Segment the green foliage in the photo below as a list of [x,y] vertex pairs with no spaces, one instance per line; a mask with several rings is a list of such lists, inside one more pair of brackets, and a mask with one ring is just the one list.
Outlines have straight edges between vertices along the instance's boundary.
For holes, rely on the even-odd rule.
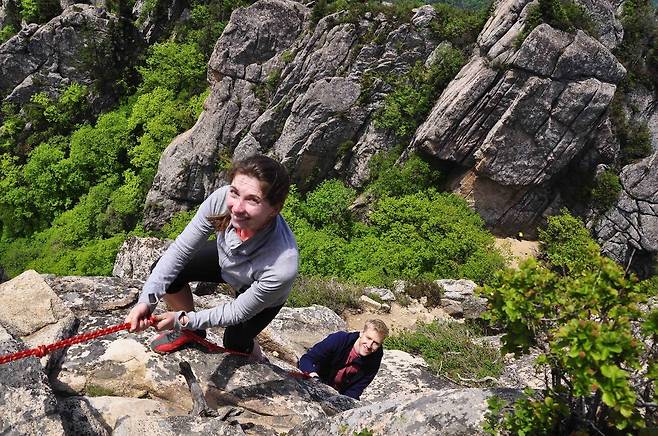
[[381,153],[372,158],[370,165],[371,177],[372,181],[368,186],[368,192],[379,198],[383,196],[391,196],[395,197],[412,194],[430,188],[440,186],[443,182],[443,175],[438,171],[433,169],[428,162],[422,159],[417,155],[413,155],[402,165],[396,165],[398,154],[394,151],[390,153]]
[[[437,14],[437,18],[430,23],[431,29],[437,34],[440,39],[449,41],[456,47],[464,49],[474,43],[487,20],[490,14],[490,6],[493,2],[484,1],[460,2],[458,1],[442,1],[433,4]],[[461,5],[456,3],[470,3],[470,5]]]
[[354,189],[347,187],[343,182],[334,179],[332,180],[327,180],[318,185],[315,190],[309,193],[300,209],[302,215],[310,224],[316,228],[328,228],[333,232],[339,234],[346,234],[345,230],[350,228],[352,218],[349,209],[356,197],[356,193]]
[[198,51],[204,55],[205,59],[209,59],[212,52],[217,41],[224,29],[230,17],[231,12],[238,7],[246,7],[252,2],[248,0],[195,0],[191,2],[190,13],[190,19],[177,23],[174,33],[177,42],[187,44],[192,44],[196,47]]
[[523,31],[519,36],[518,42],[519,46],[531,32],[536,27],[543,23],[545,23],[556,29],[569,32],[573,32],[577,29],[581,29],[593,36],[597,36],[595,25],[583,7],[576,3],[570,0],[539,0],[537,4],[530,6]]
[[621,19],[624,30],[623,42],[613,52],[627,69],[627,79],[631,85],[637,81],[655,89],[658,85],[658,15],[655,7],[647,0],[626,0],[623,5]]
[[439,375],[447,375],[454,380],[465,379],[481,379],[485,377],[497,377],[502,370],[501,356],[495,348],[489,345],[474,343],[473,340],[479,333],[465,324],[432,322],[428,324],[419,323],[413,331],[405,330],[386,339],[385,343],[386,349],[396,349],[423,356],[433,372]]
[[[69,87],[56,102],[43,94],[36,94],[22,116],[7,104],[3,106],[4,123],[0,132],[0,145],[5,154],[0,154],[0,220],[3,240],[0,255],[0,264],[8,264],[16,271],[31,267],[59,274],[111,274],[113,258],[126,233],[134,228],[141,218],[144,200],[155,173],[160,154],[176,135],[191,127],[198,117],[207,92],[194,95],[179,86],[193,87],[194,77],[200,78],[205,73],[193,73],[198,56],[188,46],[177,50],[174,42],[154,49],[145,69],[145,84],[139,94],[115,110],[99,117],[95,124],[76,125],[79,112],[86,110],[86,89],[77,85]],[[14,155],[24,127],[28,122],[46,128],[50,137],[22,155]],[[176,80],[170,81],[149,68],[163,67]],[[39,250],[25,250],[27,241],[39,246]],[[52,134],[67,131],[74,130],[68,137]]]
[[596,177],[591,193],[590,204],[596,209],[600,211],[605,211],[615,204],[622,190],[622,186],[618,175],[612,170],[606,170]]
[[623,107],[624,93],[618,89],[610,106],[610,116],[616,136],[620,144],[621,160],[620,165],[623,166],[648,156],[651,152],[651,135],[646,122],[630,121]]
[[[32,96],[29,103],[25,104],[20,112],[11,104],[5,103],[2,110],[4,121],[0,131],[0,149],[24,157],[37,145],[57,135],[68,135],[87,116],[89,109],[87,100],[89,93],[86,86],[74,83],[65,89],[55,101],[45,93],[37,93]],[[26,125],[30,125],[30,135],[26,138],[23,130]]]
[[425,119],[437,97],[462,67],[465,61],[461,51],[445,45],[438,53],[435,62],[428,68],[420,62],[413,66],[407,74],[400,76],[395,75],[387,78],[393,88],[392,92],[386,96],[383,107],[375,115],[374,120],[377,127],[390,130],[401,138],[409,138],[415,131],[418,125]]
[[85,387],[85,391],[86,395],[90,397],[109,396],[114,396],[117,394],[113,390],[99,385],[90,384]]
[[592,262],[596,262],[601,248],[592,239],[590,233],[579,219],[571,215],[564,209],[560,215],[547,218],[547,226],[543,229],[539,229],[539,234],[541,255],[552,267],[557,269],[564,274],[573,273],[579,273],[593,267]]
[[146,66],[137,68],[143,79],[138,92],[141,94],[150,92],[158,88],[163,88],[176,94],[195,95],[203,91],[207,86],[205,81],[206,73],[206,62],[204,56],[194,44],[183,44],[172,42],[156,43],[149,48],[149,53],[146,62]]
[[[300,274],[328,277],[336,276],[364,284],[385,285],[398,278],[434,280],[438,278],[461,277],[483,282],[491,278],[494,271],[504,265],[503,256],[493,247],[494,239],[485,229],[481,218],[469,208],[463,199],[429,189],[397,197],[384,196],[376,202],[367,218],[368,224],[356,222],[348,208],[354,197],[355,192],[336,181],[327,181],[302,200],[296,190],[292,191],[286,203],[283,214],[296,236],[300,252]],[[418,160],[407,162],[413,168],[423,166]],[[399,170],[403,174],[410,174],[404,166]]]
[[16,29],[13,25],[9,24],[10,25],[3,25],[0,29],[0,44],[4,43],[17,33]]
[[536,362],[551,374],[547,390],[537,395],[533,394],[516,403],[513,412],[508,411],[495,428],[508,434],[569,434],[592,431],[607,434],[615,430],[633,431],[643,427],[651,419],[652,409],[642,410],[641,403],[654,401],[655,377],[651,372],[655,362],[655,349],[647,350],[642,344],[652,344],[654,335],[658,332],[650,320],[642,331],[636,327],[642,316],[637,305],[646,300],[644,289],[633,276],[627,277],[621,267],[611,260],[598,254],[598,247],[587,235],[582,223],[565,214],[550,221],[546,231],[540,233],[545,262],[525,261],[518,271],[509,270],[498,273],[495,281],[484,287],[483,292],[491,307],[486,317],[504,328],[503,352],[527,353],[532,345],[542,352]]
[[254,93],[261,103],[264,108],[270,103],[279,83],[281,76],[281,70],[276,68],[271,71],[263,82],[258,84],[254,88]]
[[331,309],[336,313],[341,314],[348,309],[356,309],[360,308],[359,299],[362,294],[362,288],[358,286],[346,283],[340,282],[334,279],[324,279],[317,277],[303,275],[299,275],[294,282],[292,290],[286,304],[291,307],[308,307],[315,304],[322,305]]
[[175,239],[184,229],[194,216],[199,208],[195,208],[195,209],[187,211],[180,211],[173,215],[173,216],[162,229],[162,237],[169,239]]

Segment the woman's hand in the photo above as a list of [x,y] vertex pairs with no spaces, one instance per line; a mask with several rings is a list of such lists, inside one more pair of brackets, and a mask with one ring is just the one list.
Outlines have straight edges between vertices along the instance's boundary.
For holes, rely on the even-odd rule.
[[147,329],[150,325],[149,319],[151,314],[150,310],[148,305],[144,303],[139,303],[135,305],[126,317],[124,322],[130,323],[130,332],[138,332]]
[[155,321],[156,319],[156,324],[154,324],[154,328],[159,331],[170,330],[174,329],[176,314],[179,312],[165,312],[165,313],[154,315]]

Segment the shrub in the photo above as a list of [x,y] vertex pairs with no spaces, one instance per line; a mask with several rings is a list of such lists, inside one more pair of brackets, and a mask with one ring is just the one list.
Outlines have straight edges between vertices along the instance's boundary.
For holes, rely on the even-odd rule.
[[425,119],[436,99],[439,95],[461,68],[465,61],[463,55],[459,50],[446,46],[441,49],[436,60],[429,68],[420,62],[414,65],[406,75],[389,77],[387,80],[394,90],[386,96],[383,107],[374,115],[374,122],[377,127],[390,130],[401,138],[408,138],[413,134],[420,123]]
[[528,353],[532,346],[541,351],[537,363],[546,373],[547,389],[541,392],[527,392],[526,397],[512,406],[504,405],[502,418],[491,425],[491,431],[497,434],[560,434],[589,433],[610,434],[619,430],[634,432],[648,424],[656,425],[652,403],[656,390],[656,351],[653,345],[658,337],[658,312],[643,315],[638,309],[638,304],[646,300],[645,289],[634,276],[627,277],[622,268],[611,260],[600,256],[596,244],[588,238],[582,223],[566,214],[553,220],[540,236],[546,261],[527,260],[518,271],[507,270],[498,273],[491,284],[484,287],[482,292],[489,302],[490,309],[486,316],[506,330],[502,338],[504,352]]
[[604,211],[615,205],[618,198],[622,190],[622,186],[618,175],[613,170],[606,170],[596,177],[591,193],[590,204],[596,209],[600,211]]
[[428,364],[432,372],[440,376],[447,375],[454,380],[470,380],[499,376],[502,369],[501,354],[491,346],[474,343],[473,339],[479,334],[472,327],[459,323],[448,323],[434,322],[429,324],[418,323],[413,331],[405,330],[386,339],[385,344],[386,349],[397,349],[422,356]]
[[578,4],[570,0],[539,0],[538,3],[530,7],[523,30],[519,35],[518,44],[520,45],[531,32],[540,24],[545,23],[556,29],[569,32],[573,32],[577,29],[581,29],[595,37],[598,35],[594,24],[584,8]]
[[8,40],[17,33],[17,31],[15,27],[11,25],[5,25],[0,28],[0,44],[2,44]]
[[362,288],[358,286],[340,282],[334,279],[325,279],[303,275],[299,275],[295,281],[290,295],[286,304],[291,307],[306,307],[316,304],[324,306],[329,308],[338,314],[342,314],[348,309],[356,309],[360,307],[359,303],[359,299],[362,293]]
[[433,281],[415,279],[408,282],[405,289],[405,293],[410,297],[414,299],[419,300],[425,296],[426,301],[426,307],[432,308],[440,306],[443,293],[443,288]]
[[429,163],[421,159],[418,155],[414,155],[401,165],[397,165],[395,161],[398,155],[395,151],[390,153],[381,153],[373,158],[370,165],[371,177],[372,181],[368,186],[368,192],[373,194],[378,198],[385,196],[395,197],[412,194],[430,188],[435,188],[439,186],[443,183],[443,176],[439,171],[432,169]]
[[[596,431],[607,433],[615,426],[619,430],[643,427],[641,413],[635,404],[639,393],[633,392],[633,380],[649,376],[641,363],[644,350],[642,346],[643,335],[633,329],[633,323],[641,320],[636,304],[643,300],[635,279],[625,277],[622,269],[609,259],[598,257],[594,265],[579,274],[560,275],[533,261],[526,261],[517,272],[508,271],[498,275],[499,281],[483,289],[491,305],[489,320],[503,324],[506,334],[502,337],[505,352],[528,353],[530,346],[537,346],[542,353],[537,362],[551,373],[548,389],[542,395],[517,403],[518,415],[508,415],[500,426],[509,432],[522,425],[530,425],[523,417],[533,409],[542,414],[541,422],[552,422],[554,426],[548,431],[554,434],[568,434],[574,431]],[[536,409],[543,402],[557,407]]]
[[546,228],[539,230],[540,247],[541,255],[550,265],[565,274],[570,273],[578,273],[592,267],[592,262],[596,261],[600,250],[599,246],[593,241],[589,232],[580,220],[563,210],[561,215],[549,217]]
[[150,47],[145,67],[139,67],[138,71],[143,76],[143,81],[139,88],[139,93],[146,93],[158,88],[163,88],[178,94],[182,92],[188,95],[196,95],[206,88],[206,66],[204,56],[193,44],[181,44],[173,42],[156,43]]

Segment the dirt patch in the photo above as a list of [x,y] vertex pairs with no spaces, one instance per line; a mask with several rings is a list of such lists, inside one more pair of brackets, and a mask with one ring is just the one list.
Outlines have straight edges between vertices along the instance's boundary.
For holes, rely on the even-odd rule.
[[425,323],[429,323],[436,320],[454,321],[443,309],[439,308],[429,309],[424,307],[417,302],[405,307],[393,302],[390,313],[384,313],[366,310],[358,313],[348,312],[343,314],[343,318],[346,320],[349,331],[361,331],[366,320],[375,318],[380,319],[386,323],[392,333],[405,329],[412,329],[418,320]]
[[517,268],[520,263],[524,260],[531,257],[536,258],[539,252],[539,241],[526,240],[509,237],[507,238],[496,238],[495,242],[495,246],[505,255],[508,260],[508,265],[513,268]]

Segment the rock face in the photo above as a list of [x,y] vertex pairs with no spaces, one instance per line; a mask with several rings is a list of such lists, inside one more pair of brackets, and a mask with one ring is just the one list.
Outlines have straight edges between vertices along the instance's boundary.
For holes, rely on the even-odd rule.
[[623,265],[632,263],[637,271],[644,276],[652,273],[658,248],[658,194],[656,190],[658,183],[658,165],[656,161],[658,153],[654,153],[649,157],[625,167],[620,174],[620,179],[623,189],[616,205],[604,213],[593,229],[602,247],[604,253]]
[[[130,27],[105,10],[84,4],[76,4],[67,8],[59,15],[43,26],[32,24],[25,27],[16,35],[0,46],[0,63],[3,73],[0,77],[0,95],[19,106],[28,101],[34,93],[45,92],[52,97],[56,97],[68,86],[73,83],[85,84],[91,89],[96,82],[101,82],[101,88],[106,88],[104,84],[113,82],[112,74],[120,74],[121,65],[134,57],[142,45],[137,34],[133,32]],[[114,103],[115,95],[92,95],[91,107],[96,111],[100,111]]]
[[148,195],[145,216],[145,226],[150,229],[160,227],[176,211],[188,209],[199,203],[213,190],[222,184],[225,166],[230,159],[238,159],[257,152],[266,153],[282,161],[290,170],[295,182],[302,190],[328,177],[341,176],[357,187],[367,180],[369,159],[379,151],[391,149],[395,139],[373,126],[371,118],[388,91],[381,82],[376,84],[367,103],[360,101],[362,77],[368,73],[401,75],[418,61],[425,62],[439,43],[426,27],[430,14],[419,12],[418,25],[406,24],[395,26],[383,16],[367,17],[354,23],[341,21],[340,15],[326,17],[313,27],[310,22],[310,10],[301,4],[286,0],[260,0],[248,8],[236,10],[217,44],[209,65],[210,95],[204,104],[205,110],[194,127],[174,140],[163,153],[154,183]]
[[530,4],[528,0],[509,0],[500,2],[479,37],[477,53],[441,95],[427,120],[418,128],[411,147],[464,168],[453,173],[452,184],[454,191],[465,197],[495,231],[509,234],[520,231],[531,234],[546,210],[560,199],[555,184],[575,158],[586,153],[592,137],[606,120],[606,111],[616,89],[616,85],[625,75],[625,70],[605,46],[581,31],[571,34],[554,29],[545,24],[537,26],[517,49],[515,43],[522,28]]
[[170,245],[172,241],[165,241],[152,237],[148,238],[130,237],[122,244],[116,257],[112,273],[115,277],[136,279],[145,281],[150,274],[150,269]]

